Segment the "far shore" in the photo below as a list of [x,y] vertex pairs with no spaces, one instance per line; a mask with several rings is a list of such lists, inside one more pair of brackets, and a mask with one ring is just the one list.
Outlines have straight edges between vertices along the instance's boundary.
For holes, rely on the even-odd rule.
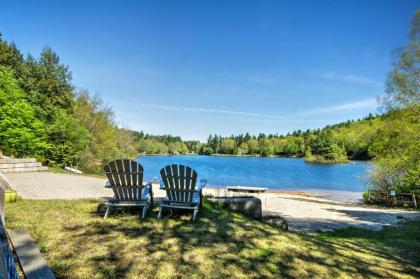
[[252,155],[250,154],[241,155],[237,154],[208,154],[210,155],[202,154],[198,154],[192,153],[190,154],[138,154],[137,153],[136,158],[144,156],[199,156],[222,157],[242,157],[265,158],[285,158],[300,159],[304,159],[307,164],[331,165],[340,164],[351,164],[351,163],[359,161],[364,162],[369,162],[372,160],[353,160],[349,159],[344,161],[340,161],[318,160],[307,160],[302,156],[293,155],[289,156],[285,155],[275,155],[263,156],[255,154]]

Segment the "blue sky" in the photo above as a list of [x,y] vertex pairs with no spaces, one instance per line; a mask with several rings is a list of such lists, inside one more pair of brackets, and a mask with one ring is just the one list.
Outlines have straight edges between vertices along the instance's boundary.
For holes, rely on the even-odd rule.
[[366,116],[369,112],[376,113],[376,96],[383,95],[386,76],[391,66],[391,53],[393,49],[406,43],[410,20],[420,2],[412,0],[374,1],[0,1],[0,31],[7,40],[14,41],[22,51],[37,56],[45,44],[52,47],[72,70],[74,85],[100,95],[106,104],[113,107],[116,120],[122,126],[151,133],[180,135],[185,139],[206,139],[209,133],[228,135],[242,133],[286,133],[294,130],[321,127],[325,125]]

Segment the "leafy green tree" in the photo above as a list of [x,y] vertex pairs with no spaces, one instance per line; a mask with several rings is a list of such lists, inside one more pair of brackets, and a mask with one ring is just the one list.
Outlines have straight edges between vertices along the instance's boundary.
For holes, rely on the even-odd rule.
[[258,141],[255,139],[249,139],[251,140],[247,141],[248,149],[249,150],[249,154],[253,154],[253,155],[258,153],[259,152]]
[[418,140],[420,128],[420,124],[418,116],[420,112],[420,106],[419,105],[403,110],[395,110],[388,115],[386,121],[383,126],[379,131],[371,148],[371,152],[375,155],[375,167],[371,177],[371,182],[373,187],[386,191],[393,190],[404,192],[419,191],[420,179],[420,159],[418,155],[420,152],[420,145]]
[[221,152],[225,154],[233,154],[235,149],[235,141],[232,139],[223,139],[221,142]]
[[240,147],[240,154],[243,155],[248,154],[249,150],[248,144],[246,142],[242,142],[244,143],[241,143],[239,149]]
[[409,107],[418,105],[420,102],[420,71],[419,67],[420,55],[420,10],[417,10],[412,20],[412,25],[409,34],[409,41],[406,47],[396,49],[394,52],[393,70],[390,72],[387,83],[387,97],[382,100],[387,109],[398,107]]
[[57,163],[60,165],[67,164],[77,164],[79,160],[78,159],[79,151],[84,149],[89,142],[88,134],[86,128],[79,125],[75,119],[68,115],[66,111],[63,110],[55,112],[54,122],[48,125],[47,126],[46,130],[48,141],[52,143],[50,148],[46,150],[48,159],[52,164]]
[[[387,97],[383,101],[383,106],[390,111],[385,117],[384,124],[378,132],[377,136],[371,148],[371,150],[375,157],[375,168],[371,176],[371,183],[373,187],[387,191],[391,189],[403,192],[420,191],[419,187],[420,183],[420,146],[419,142],[420,120],[420,92],[419,88],[420,82],[420,10],[417,10],[413,18],[408,45],[403,48],[397,49],[393,69],[389,75],[387,86]],[[406,108],[397,110],[395,108]]]
[[259,142],[259,149],[261,153],[262,156],[269,156],[273,154],[274,152],[274,148],[271,140],[264,137],[261,137],[260,141]]
[[78,124],[87,130],[89,140],[87,145],[80,151],[78,156],[81,167],[90,172],[98,172],[107,161],[123,156],[122,152],[119,152],[117,138],[117,130],[113,121],[113,114],[111,109],[103,105],[102,100],[97,96],[92,96],[86,91],[82,91],[76,97],[73,109],[73,116]]
[[116,131],[117,153],[116,157],[123,158],[134,158],[137,154],[135,137],[134,136],[129,130],[120,128],[117,128]]
[[203,146],[202,151],[201,153],[205,155],[211,155],[215,152],[214,151],[210,146]]
[[29,68],[28,75],[21,79],[22,88],[29,93],[28,97],[30,102],[42,108],[39,112],[46,120],[52,122],[55,110],[60,109],[71,111],[72,109],[74,97],[73,91],[74,89],[71,83],[71,74],[67,66],[61,64],[58,55],[48,47],[43,49],[38,62],[37,61],[29,59],[26,66]]
[[51,147],[46,141],[45,124],[35,117],[35,110],[24,98],[24,94],[19,87],[17,82],[13,76],[13,72],[0,64],[0,147],[5,154],[20,156],[36,155],[43,158],[45,150]]

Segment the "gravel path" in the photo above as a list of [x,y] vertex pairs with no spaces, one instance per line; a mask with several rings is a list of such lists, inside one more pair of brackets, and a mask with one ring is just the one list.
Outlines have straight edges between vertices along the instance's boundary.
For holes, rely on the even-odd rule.
[[23,172],[21,173],[10,173],[4,174],[12,184],[11,187],[15,189],[22,198],[27,199],[70,199],[93,198],[101,198],[113,196],[112,190],[104,188],[106,179],[97,177],[73,174],[67,174],[48,172]]
[[[358,204],[352,204],[308,196],[282,193],[267,193],[255,195],[262,200],[263,215],[278,215],[283,217],[287,220],[290,230],[308,232],[314,232],[318,230],[328,230],[350,226],[372,229],[379,229],[386,225],[393,225],[404,219],[420,218],[420,212],[398,209],[389,209],[369,207]],[[25,199],[69,199],[92,198],[103,198],[113,196],[112,191],[104,188],[105,178],[101,178],[74,174],[63,174],[48,172],[32,172],[28,173],[8,173],[6,176],[20,196]],[[220,195],[227,194],[213,189],[205,189],[205,194]],[[157,198],[165,196],[164,192],[158,190],[158,185],[154,185],[154,193]]]

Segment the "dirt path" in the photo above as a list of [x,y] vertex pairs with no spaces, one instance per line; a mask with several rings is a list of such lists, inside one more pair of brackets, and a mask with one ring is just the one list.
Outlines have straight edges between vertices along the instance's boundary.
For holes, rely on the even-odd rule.
[[106,189],[104,187],[106,179],[97,177],[73,174],[66,174],[50,172],[23,172],[21,173],[10,173],[4,174],[13,185],[12,186],[22,198],[27,199],[70,199],[93,198],[100,198],[112,196],[112,190]]
[[[404,219],[420,218],[420,212],[397,209],[389,209],[369,207],[358,204],[351,204],[313,197],[283,193],[267,193],[256,195],[262,200],[263,214],[273,214],[283,216],[288,222],[290,230],[309,232],[314,232],[318,230],[328,230],[350,226],[354,226],[371,229],[379,229],[386,225],[392,225]],[[34,172],[30,173],[8,173],[6,176],[23,199],[65,199],[98,198],[109,197],[113,195],[112,191],[104,188],[105,178],[100,178],[81,175],[46,172]],[[165,196],[164,191],[158,191],[158,185],[154,185],[154,193],[157,198]],[[206,189],[205,194],[211,194],[215,195],[226,194],[212,189]]]

